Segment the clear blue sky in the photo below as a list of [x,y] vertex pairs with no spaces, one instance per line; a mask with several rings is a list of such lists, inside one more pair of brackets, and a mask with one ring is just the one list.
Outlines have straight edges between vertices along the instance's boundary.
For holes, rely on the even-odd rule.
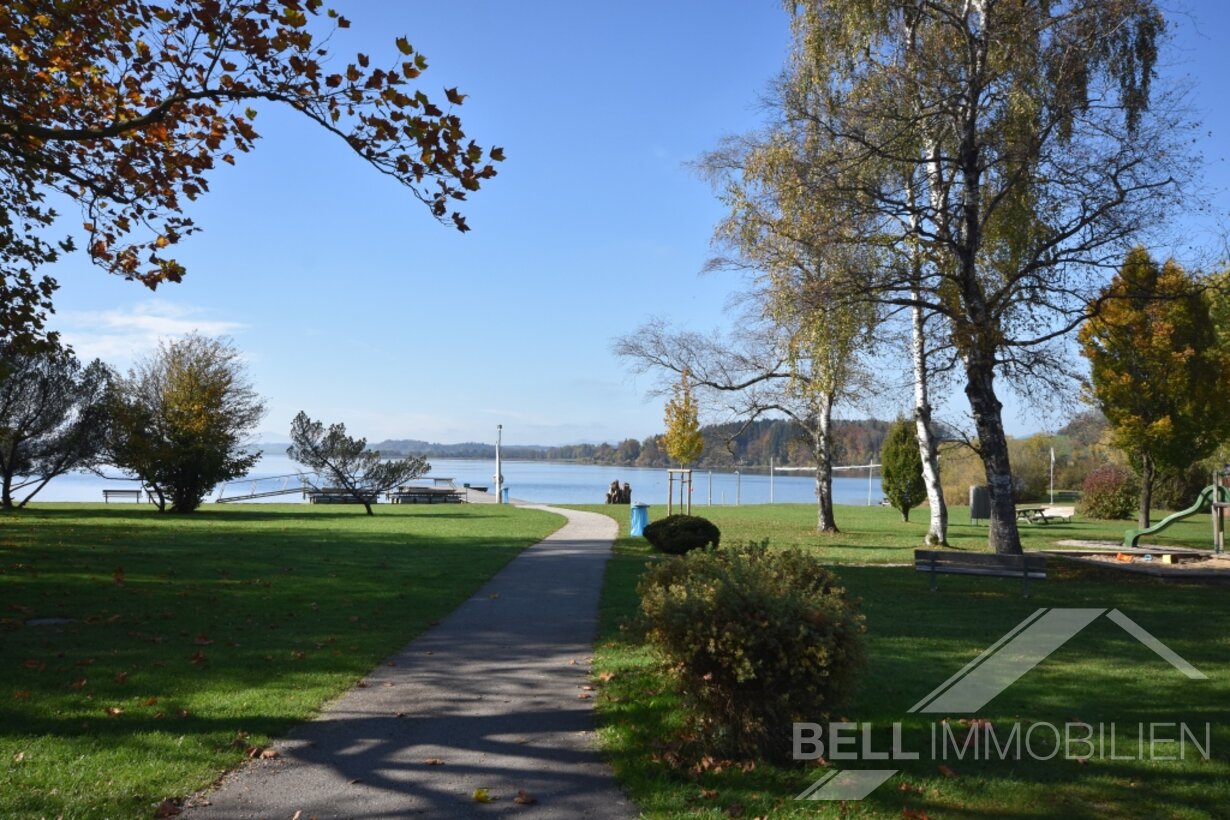
[[[155,293],[100,273],[77,254],[58,266],[57,326],[83,356],[99,356],[124,369],[161,336],[192,330],[229,334],[248,355],[253,379],[270,406],[261,430],[282,436],[298,409],[374,440],[390,437],[440,441],[493,440],[496,423],[504,424],[506,442],[548,444],[641,437],[661,431],[661,401],[644,398],[650,379],[633,379],[610,351],[611,341],[656,313],[696,330],[722,326],[725,302],[740,283],[735,274],[699,276],[720,209],[706,185],[683,165],[731,134],[753,129],[760,118],[758,99],[783,62],[789,37],[787,15],[775,0],[589,3],[549,0],[515,3],[476,0],[463,4],[378,0],[333,2],[354,24],[333,40],[340,59],[359,51],[392,59],[394,38],[404,33],[431,61],[422,86],[439,97],[445,85],[470,95],[460,111],[469,135],[485,146],[503,145],[509,160],[464,209],[473,230],[465,236],[435,222],[409,194],[359,161],[336,139],[276,108],[264,107],[256,123],[263,136],[255,152],[216,173],[212,191],[190,210],[204,231],[178,246],[190,276]],[[1193,78],[1192,104],[1206,124],[1201,137],[1218,212],[1230,212],[1226,164],[1230,15],[1221,0],[1204,0],[1173,19],[1180,31],[1167,73]],[[1005,419],[1016,434],[1052,426],[1052,420],[1013,411]],[[905,394],[880,402],[881,414],[892,414],[909,400]]]

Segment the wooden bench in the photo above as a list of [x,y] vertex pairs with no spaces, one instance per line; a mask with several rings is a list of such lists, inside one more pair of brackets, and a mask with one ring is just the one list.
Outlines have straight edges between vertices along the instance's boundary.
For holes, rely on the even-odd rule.
[[131,499],[136,502],[140,503],[142,491],[139,489],[103,489],[104,503],[108,503],[112,498],[121,499]]
[[1050,516],[1048,516],[1048,508],[1044,506],[1021,506],[1016,508],[1016,516],[1018,520],[1024,520],[1030,523],[1039,524],[1037,523],[1046,524],[1050,523]]
[[363,501],[359,500],[352,494],[343,488],[326,488],[307,490],[306,494],[308,502],[312,504],[353,504],[365,502],[375,504],[379,501],[377,493],[363,494]]
[[439,503],[461,503],[464,499],[462,493],[454,489],[447,489],[440,487],[402,487],[388,493],[388,497],[391,502],[396,504]]
[[937,575],[942,574],[952,574],[1018,578],[1022,580],[1024,597],[1029,597],[1029,582],[1046,580],[1046,557],[1042,555],[1009,555],[927,550],[915,550],[915,570],[921,572],[929,572],[931,576],[931,591],[937,591]]

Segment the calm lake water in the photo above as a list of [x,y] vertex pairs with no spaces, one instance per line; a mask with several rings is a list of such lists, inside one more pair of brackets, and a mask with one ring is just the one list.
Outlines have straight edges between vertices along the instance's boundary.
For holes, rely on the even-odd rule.
[[[603,503],[608,485],[615,480],[631,484],[634,502],[666,503],[667,481],[665,469],[522,461],[504,461],[505,482],[513,499],[537,502],[570,504]],[[694,474],[693,505],[765,504],[772,500],[778,503],[815,503],[814,478],[810,473],[769,476],[763,473],[741,474],[696,470]],[[136,488],[136,481],[110,480],[87,474],[72,474],[53,479],[34,501],[102,501],[102,489]],[[494,462],[488,460],[432,459],[430,477],[453,478],[459,487],[466,483],[493,488]],[[243,494],[253,486],[262,491],[279,485],[271,477],[293,474],[300,468],[283,454],[265,454],[246,480],[247,487],[236,481],[224,488],[227,496]],[[867,505],[869,496],[869,485],[865,472],[859,472],[860,477],[842,477],[834,479],[834,501],[840,504]],[[878,503],[882,496],[878,474],[870,483],[870,503]],[[262,499],[269,502],[302,502],[299,493]]]

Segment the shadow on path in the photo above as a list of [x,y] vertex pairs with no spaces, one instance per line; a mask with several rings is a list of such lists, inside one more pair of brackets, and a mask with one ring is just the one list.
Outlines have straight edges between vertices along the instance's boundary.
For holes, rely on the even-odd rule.
[[[569,517],[566,526],[518,556],[468,601],[327,708],[318,719],[302,725],[276,745],[280,758],[253,762],[227,777],[218,790],[198,796],[183,816],[195,819],[291,817],[299,810],[302,818],[403,817],[420,814],[451,817],[491,816],[627,818],[637,814],[596,752],[591,701],[586,690],[603,572],[617,528],[608,517],[592,513],[546,508]],[[528,807],[511,802],[520,789],[538,800]],[[483,804],[471,798],[476,789],[486,789],[492,802]]]

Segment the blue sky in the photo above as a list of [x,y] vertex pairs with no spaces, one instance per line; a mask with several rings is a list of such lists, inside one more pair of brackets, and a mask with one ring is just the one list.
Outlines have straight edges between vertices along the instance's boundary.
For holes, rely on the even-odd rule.
[[[469,96],[460,112],[469,135],[483,145],[504,145],[509,159],[464,209],[473,230],[465,236],[435,222],[409,194],[359,161],[337,140],[273,106],[260,109],[258,149],[215,175],[212,190],[190,212],[204,231],[178,246],[189,277],[156,293],[105,275],[75,254],[55,269],[61,285],[54,324],[83,356],[99,356],[124,369],[160,337],[194,330],[231,335],[248,356],[253,380],[270,407],[261,429],[282,436],[299,409],[374,440],[390,437],[439,441],[492,440],[496,423],[504,424],[505,442],[549,444],[642,437],[661,431],[661,401],[645,397],[652,380],[633,376],[610,352],[611,342],[651,315],[665,315],[693,330],[721,327],[724,307],[741,282],[735,274],[700,275],[720,208],[706,185],[684,165],[728,135],[754,129],[761,116],[757,100],[783,63],[789,37],[787,15],[775,0],[589,3],[547,1],[442,3],[356,0],[332,3],[353,22],[333,40],[339,59],[358,51],[393,58],[393,38],[404,33],[431,61],[421,85],[432,94],[454,85]],[[1229,14],[1220,0],[1207,0],[1172,18],[1179,31],[1166,73],[1192,77],[1192,106],[1206,123],[1201,135],[1216,212],[1230,213],[1226,161]],[[1053,426],[1055,420],[1009,405],[1009,432],[1020,434]],[[905,393],[885,396],[873,409],[890,416],[909,401]],[[960,401],[949,412],[959,422]]]

